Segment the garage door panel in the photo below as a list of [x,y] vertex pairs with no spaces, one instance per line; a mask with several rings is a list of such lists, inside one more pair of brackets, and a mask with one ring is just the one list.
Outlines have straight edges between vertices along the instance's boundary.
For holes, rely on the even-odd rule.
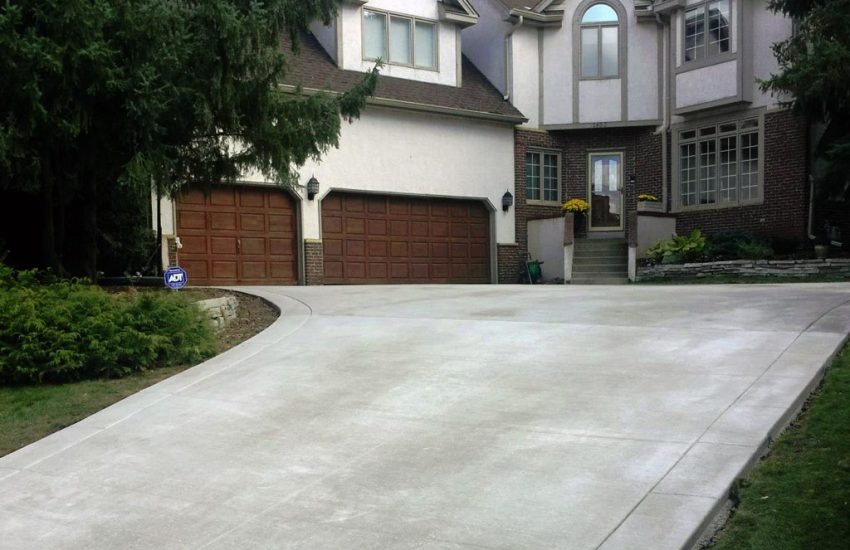
[[[234,237],[210,237],[210,252],[213,254],[228,254],[233,255],[237,254],[237,239]],[[184,251],[186,251],[185,243],[184,245]]]
[[231,188],[226,189],[213,189],[210,194],[209,203],[210,205],[219,206],[236,206],[236,190]]
[[366,283],[489,282],[490,214],[480,202],[393,196],[347,194],[336,192],[326,198],[322,205],[325,283]]
[[179,253],[181,265],[187,270],[192,285],[221,284],[292,284],[297,282],[297,256],[295,202],[282,189],[235,186],[214,189],[208,195],[196,189],[181,194],[177,201],[178,233],[184,246]]
[[236,214],[228,212],[211,212],[208,214],[210,223],[209,229],[216,231],[234,231],[237,229]]
[[207,218],[205,212],[184,211],[179,213],[178,218],[178,229],[183,230],[206,230]]

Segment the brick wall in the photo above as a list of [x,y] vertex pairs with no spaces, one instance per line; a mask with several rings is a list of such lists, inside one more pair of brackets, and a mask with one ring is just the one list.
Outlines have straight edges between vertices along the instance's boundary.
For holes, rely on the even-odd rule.
[[513,284],[519,281],[521,259],[519,253],[519,247],[515,244],[497,244],[497,251],[498,277],[498,284]]
[[[580,198],[588,200],[587,191],[588,176],[587,172],[588,152],[595,150],[624,151],[624,176],[626,181],[626,199],[624,216],[636,209],[636,196],[646,193],[662,196],[661,148],[662,138],[655,133],[655,127],[636,127],[632,128],[611,128],[544,132],[529,130],[515,130],[516,231],[519,259],[527,256],[527,224],[531,220],[561,216],[559,206],[528,205],[526,197],[525,155],[528,150],[537,148],[559,150],[562,156],[560,189],[562,201],[572,198]],[[627,182],[632,174],[637,178],[634,190]]]
[[305,240],[304,246],[305,256],[305,284],[311,286],[324,284],[323,248],[323,244],[321,240]]
[[763,236],[781,239],[791,242],[802,242],[806,234],[808,195],[807,172],[807,140],[805,122],[787,111],[778,111],[765,115],[765,142],[760,150],[764,157],[764,204],[729,208],[723,208],[693,212],[677,213],[677,232],[683,234],[698,228],[709,234],[728,230],[744,231]]

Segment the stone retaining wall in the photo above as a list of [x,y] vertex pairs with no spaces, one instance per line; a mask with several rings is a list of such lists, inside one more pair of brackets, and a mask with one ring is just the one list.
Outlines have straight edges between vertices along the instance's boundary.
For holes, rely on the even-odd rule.
[[802,278],[821,275],[834,276],[850,276],[850,259],[827,259],[824,260],[742,260],[684,264],[663,264],[638,268],[638,280],[645,280],[663,278],[694,277],[701,277],[723,275],[744,276],[760,276],[797,277]]
[[213,328],[217,330],[223,327],[237,316],[238,300],[235,296],[227,296],[225,297],[202,300],[195,303],[197,307],[208,315]]

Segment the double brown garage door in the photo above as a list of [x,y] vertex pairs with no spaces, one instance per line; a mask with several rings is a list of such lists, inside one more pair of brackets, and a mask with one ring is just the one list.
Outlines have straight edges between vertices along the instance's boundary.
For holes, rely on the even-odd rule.
[[490,283],[490,225],[489,212],[481,202],[345,193],[332,193],[322,201],[322,220],[324,255],[324,278],[326,284],[471,283]]
[[179,251],[180,265],[187,270],[190,284],[198,285],[247,284],[296,284],[298,279],[296,213],[294,200],[284,191],[279,189],[239,186],[215,187],[208,195],[200,190],[190,190],[179,197],[177,203],[177,231],[184,247]]

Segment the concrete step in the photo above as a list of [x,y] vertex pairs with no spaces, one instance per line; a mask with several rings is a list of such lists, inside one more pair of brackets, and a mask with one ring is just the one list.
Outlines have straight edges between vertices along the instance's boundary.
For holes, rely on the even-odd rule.
[[623,248],[624,249],[600,249],[574,250],[574,258],[601,257],[621,257],[626,258],[628,254],[627,249]]
[[627,265],[627,257],[624,253],[623,255],[598,255],[588,256],[590,255],[574,256],[573,266],[590,265],[620,265],[625,268]]
[[628,277],[614,277],[608,276],[604,277],[600,276],[591,278],[583,277],[573,277],[571,284],[584,285],[623,285],[628,283]]
[[[627,244],[623,242],[619,242],[607,243],[603,241],[595,241],[592,245],[585,242],[576,241],[574,245],[577,250],[623,250],[627,249]],[[602,242],[604,244],[597,244],[598,242]]]
[[592,270],[573,270],[573,278],[580,277],[600,276],[605,277],[627,277],[628,273],[627,269],[613,269],[609,270],[596,268]]

